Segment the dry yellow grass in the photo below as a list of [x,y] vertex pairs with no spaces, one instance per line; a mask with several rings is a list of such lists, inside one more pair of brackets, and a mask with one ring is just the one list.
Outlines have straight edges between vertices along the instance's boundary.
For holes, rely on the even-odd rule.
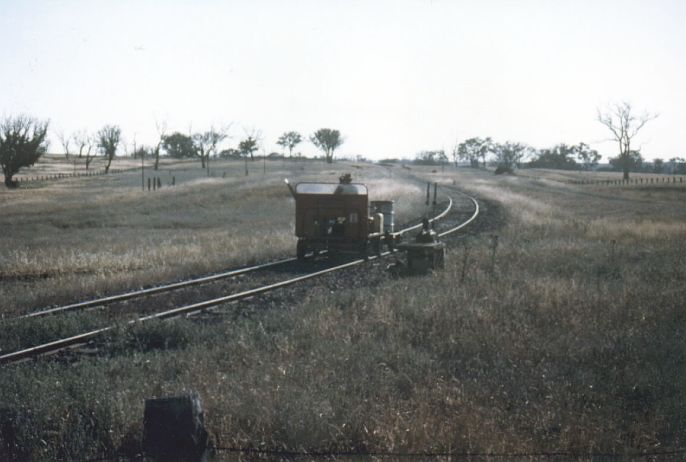
[[[208,178],[196,164],[194,170],[186,163],[172,165],[171,169],[148,173],[161,177],[166,185],[158,191],[140,191],[140,172],[95,177],[66,179],[42,184],[36,189],[0,190],[0,227],[9,231],[0,236],[0,316],[7,316],[36,307],[61,303],[255,262],[290,256],[294,253],[295,239],[293,235],[294,205],[282,180],[287,176],[293,181],[336,181],[343,172],[352,171],[356,181],[369,183],[371,199],[395,198],[398,202],[397,220],[402,221],[417,217],[423,212],[421,190],[398,179],[386,178],[383,169],[367,165],[337,164],[333,167],[319,162],[297,163],[277,161],[267,163],[267,174],[262,174],[262,165],[251,164],[252,175],[243,176],[243,163],[221,161],[211,164],[215,176]],[[175,187],[167,187],[172,175],[177,183]],[[49,159],[52,169],[59,159]]]
[[[295,305],[283,310],[230,311],[232,322],[214,324],[160,323],[113,338],[112,357],[87,358],[68,366],[45,363],[14,368],[0,378],[0,402],[31,407],[30,423],[19,435],[34,458],[85,457],[108,451],[134,452],[139,447],[143,398],[197,390],[205,402],[209,430],[220,445],[322,450],[397,451],[633,453],[686,446],[686,372],[683,304],[686,254],[682,225],[686,220],[682,197],[671,192],[589,188],[520,177],[497,177],[484,172],[465,170],[437,173],[413,168],[413,172],[479,194],[483,210],[481,233],[451,245],[445,270],[429,278],[379,278],[351,289],[332,292],[328,285],[308,289]],[[171,347],[153,347],[155,338],[169,340]],[[87,426],[89,415],[97,415],[98,426]]]

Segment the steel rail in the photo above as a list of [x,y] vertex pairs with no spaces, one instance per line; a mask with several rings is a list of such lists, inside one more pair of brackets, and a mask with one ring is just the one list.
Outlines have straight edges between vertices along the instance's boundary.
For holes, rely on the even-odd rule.
[[[129,321],[125,324],[130,325],[155,319],[166,319],[186,314],[257,295],[331,272],[359,264],[366,260],[359,259],[341,265],[265,286],[193,304],[175,308]],[[17,351],[0,356],[0,364],[10,363],[35,356],[39,354],[58,351],[68,347],[72,347],[84,344],[102,334],[115,329],[115,324],[84,333]]]
[[[448,197],[449,201],[448,205],[444,211],[438,215],[434,217],[429,219],[429,222],[432,223],[444,217],[451,210],[453,203],[452,198]],[[421,227],[423,223],[419,223],[419,224],[406,228],[401,231],[396,233],[392,233],[393,236],[401,235],[407,232],[412,231]]]
[[[209,300],[175,308],[139,318],[135,320],[128,321],[126,325],[130,325],[155,319],[167,319],[183,315],[187,315],[220,305],[254,296],[333,272],[358,265],[370,260],[374,260],[393,253],[397,250],[383,252],[377,256],[371,256],[366,259],[358,259],[340,265],[276,283]],[[115,324],[84,333],[8,353],[0,356],[0,364],[6,364],[18,362],[45,353],[54,353],[65,349],[85,344],[91,340],[117,327]],[[475,205],[475,211],[468,220],[440,235],[442,236],[458,230],[470,223],[476,218],[479,212],[478,204],[474,198],[468,196]],[[453,201],[449,197],[449,204],[445,211],[430,220],[432,222],[445,216],[452,207]],[[407,228],[395,234],[402,234],[418,228],[417,225]]]
[[191,279],[174,283],[151,287],[134,291],[66,305],[33,312],[18,317],[18,319],[22,319],[45,316],[75,310],[101,306],[138,297],[169,291],[189,286],[198,285],[216,280],[223,279],[291,262],[295,261],[296,258],[285,259],[249,267],[232,270],[203,277]]
[[478,215],[480,211],[478,203],[473,197],[466,195],[472,202],[475,208],[473,215],[467,220],[459,225],[448,230],[444,232],[438,234],[439,237],[443,237],[447,235],[457,231],[463,228],[475,220]]
[[[296,258],[290,258],[244,268],[235,269],[202,277],[152,287],[124,293],[51,308],[32,312],[18,317],[18,319],[23,319],[40,317],[99,306],[103,306],[114,303],[141,297],[174,290],[232,277],[296,261]],[[430,222],[440,219],[448,213],[452,206],[452,199],[449,198],[449,203],[445,210],[440,214],[430,219]],[[418,224],[393,234],[394,237],[418,228],[422,224]]]

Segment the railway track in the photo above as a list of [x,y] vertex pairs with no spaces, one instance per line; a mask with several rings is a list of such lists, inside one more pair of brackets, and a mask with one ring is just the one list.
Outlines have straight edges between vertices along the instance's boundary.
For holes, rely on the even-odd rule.
[[[131,325],[156,319],[166,319],[206,311],[217,307],[293,285],[303,281],[349,268],[390,255],[392,252],[387,251],[378,256],[371,256],[341,263],[331,262],[316,262],[306,265],[298,264],[297,259],[293,258],[227,271],[211,275],[82,302],[41,310],[24,315],[20,318],[27,321],[38,318],[100,308],[99,313],[95,316],[94,327],[85,332],[33,346],[22,348],[0,355],[0,364],[11,364],[47,354],[51,354],[84,345],[125,323]],[[458,193],[463,205],[457,206],[451,197],[443,210],[429,220],[439,225],[438,234],[443,237],[460,230],[476,219],[479,213],[479,206],[475,199],[463,193]],[[242,280],[244,275],[261,272],[260,285],[254,287]],[[421,223],[401,230],[395,234],[404,234],[419,229]],[[130,303],[144,298],[146,304]],[[195,292],[195,297],[190,296],[188,290]]]

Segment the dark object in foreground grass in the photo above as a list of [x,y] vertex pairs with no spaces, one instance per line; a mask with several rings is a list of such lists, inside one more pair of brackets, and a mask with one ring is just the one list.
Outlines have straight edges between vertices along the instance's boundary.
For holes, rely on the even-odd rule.
[[145,401],[144,422],[144,446],[146,454],[156,460],[199,461],[206,459],[208,450],[208,434],[204,426],[204,419],[201,402],[197,393],[192,392],[183,396],[154,399],[149,399]]
[[20,412],[10,408],[0,408],[0,459],[7,460],[24,460],[28,459],[28,453],[27,449],[22,447],[21,440],[18,429],[20,425],[26,424],[24,417]]

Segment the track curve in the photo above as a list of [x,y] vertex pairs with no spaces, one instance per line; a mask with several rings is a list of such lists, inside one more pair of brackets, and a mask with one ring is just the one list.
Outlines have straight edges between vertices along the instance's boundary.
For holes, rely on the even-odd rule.
[[[125,323],[131,325],[156,319],[166,319],[194,313],[296,284],[303,281],[372,261],[390,255],[395,252],[387,251],[378,256],[371,256],[366,259],[358,259],[295,277],[254,288],[195,303],[187,304],[133,319]],[[204,277],[127,293],[44,310],[24,316],[26,318],[44,316],[121,301],[212,281],[286,264],[295,260],[294,258],[224,272]],[[7,353],[0,356],[0,364],[4,365],[18,362],[44,354],[53,353],[85,344],[99,336],[116,328],[118,325],[109,325],[79,334]],[[479,214],[479,205],[475,198],[458,191],[472,202],[474,210],[466,220],[462,220],[456,225],[439,233],[440,237],[456,232],[473,222]],[[448,205],[444,211],[428,220],[434,223],[446,217],[453,210],[454,200],[448,196]],[[418,229],[421,223],[404,229],[393,234],[400,235]]]

